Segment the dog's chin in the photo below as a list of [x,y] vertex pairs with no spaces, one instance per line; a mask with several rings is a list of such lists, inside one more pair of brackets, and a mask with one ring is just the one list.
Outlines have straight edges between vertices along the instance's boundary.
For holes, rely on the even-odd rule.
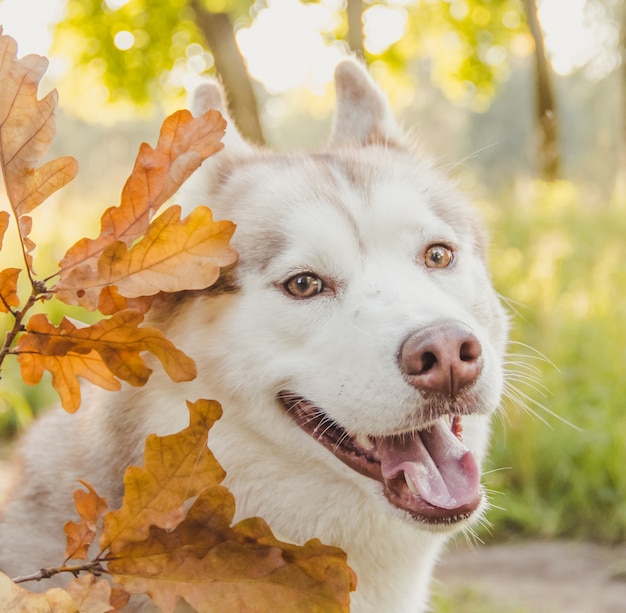
[[281,391],[278,396],[279,401],[298,426],[345,464],[359,473],[380,482],[385,496],[390,504],[431,529],[454,528],[471,517],[481,506],[483,495],[480,479],[480,470],[471,452],[463,445],[461,416],[446,415],[430,423],[424,428],[386,436],[372,436],[362,433],[351,435],[321,409],[302,397],[288,391]]

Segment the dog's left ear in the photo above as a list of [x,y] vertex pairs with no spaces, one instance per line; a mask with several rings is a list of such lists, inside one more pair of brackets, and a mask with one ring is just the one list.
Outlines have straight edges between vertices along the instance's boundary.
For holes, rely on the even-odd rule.
[[208,205],[207,199],[209,192],[229,175],[234,163],[253,154],[255,148],[247,142],[237,129],[228,112],[225,93],[219,82],[213,79],[207,81],[196,88],[189,101],[189,107],[193,115],[197,117],[212,109],[216,109],[223,115],[227,122],[226,132],[223,139],[224,147],[221,151],[205,160],[202,164],[182,186],[177,195],[177,199],[182,207],[183,215],[188,215],[197,205]]
[[252,146],[245,140],[238,130],[228,111],[226,97],[225,93],[220,83],[216,80],[207,80],[206,82],[197,87],[193,93],[189,103],[190,110],[195,117],[200,116],[209,110],[215,109],[219,111],[227,122],[226,134],[223,139],[226,154],[241,157],[245,157],[251,154],[253,150]]
[[333,127],[329,143],[330,145],[359,144],[363,146],[373,144],[383,144],[393,147],[406,148],[406,139],[394,118],[386,97],[373,80],[363,65],[355,59],[347,59],[338,64],[335,70],[335,82],[337,101]]

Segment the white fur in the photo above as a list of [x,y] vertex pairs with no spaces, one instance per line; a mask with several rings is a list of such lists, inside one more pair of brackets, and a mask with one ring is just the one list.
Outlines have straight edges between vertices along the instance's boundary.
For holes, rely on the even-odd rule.
[[[506,322],[484,267],[480,227],[470,206],[430,165],[407,150],[385,100],[361,67],[350,60],[338,69],[339,110],[329,150],[316,154],[272,154],[249,147],[236,132],[230,134],[224,152],[207,162],[190,181],[184,198],[187,211],[197,204],[211,205],[217,218],[232,218],[238,225],[233,244],[241,256],[236,271],[238,291],[192,296],[156,319],[173,342],[196,360],[200,376],[193,382],[173,385],[156,365],[153,378],[144,389],[125,388],[116,394],[90,390],[76,417],[56,411],[43,418],[23,444],[23,481],[0,523],[0,566],[13,575],[61,562],[63,547],[63,524],[71,515],[71,496],[79,477],[87,480],[114,505],[119,503],[121,476],[126,464],[139,462],[143,440],[149,433],[167,434],[183,428],[186,422],[185,399],[214,398],[222,402],[225,413],[210,434],[209,445],[228,473],[226,482],[237,498],[237,519],[260,514],[280,538],[299,543],[314,537],[344,548],[359,580],[351,609],[357,613],[425,611],[430,572],[448,535],[469,523],[432,529],[389,504],[378,482],[355,472],[297,426],[276,401],[276,392],[286,388],[308,398],[352,433],[383,435],[423,426],[422,396],[401,374],[397,356],[403,340],[414,331],[438,321],[459,321],[471,329],[482,344],[484,367],[475,388],[483,403],[480,412],[464,418],[465,442],[480,462],[486,451],[490,413],[500,402]],[[307,300],[294,300],[281,286],[295,272],[312,271],[333,283],[333,291]],[[448,270],[428,270],[421,259],[427,245],[440,241],[456,246],[456,265]],[[219,87],[208,84],[194,100],[197,113],[210,105],[224,106]]]

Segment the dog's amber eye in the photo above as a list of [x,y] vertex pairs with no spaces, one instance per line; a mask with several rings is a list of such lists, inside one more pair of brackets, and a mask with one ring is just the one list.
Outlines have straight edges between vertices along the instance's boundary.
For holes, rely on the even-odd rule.
[[448,246],[441,244],[430,245],[425,252],[424,259],[425,265],[429,268],[436,268],[440,269],[449,267],[452,263],[454,258],[454,252]]
[[310,273],[304,273],[293,276],[284,285],[287,292],[293,296],[299,298],[311,298],[321,293],[324,289],[324,282],[318,277]]

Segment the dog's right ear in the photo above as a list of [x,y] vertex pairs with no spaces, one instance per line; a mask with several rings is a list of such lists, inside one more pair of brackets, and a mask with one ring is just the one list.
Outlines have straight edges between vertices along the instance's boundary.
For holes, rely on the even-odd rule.
[[243,157],[250,155],[253,151],[252,147],[243,137],[238,130],[228,111],[225,93],[220,83],[216,80],[211,80],[205,82],[196,88],[191,97],[189,105],[192,114],[196,117],[200,116],[210,110],[215,109],[219,111],[227,122],[226,132],[223,140],[225,147],[224,153],[228,156]]
[[355,59],[346,59],[339,63],[335,70],[335,83],[337,102],[332,133],[329,141],[329,145],[362,145],[383,144],[391,147],[406,148],[406,139],[392,114],[387,98],[374,81],[363,64]]

